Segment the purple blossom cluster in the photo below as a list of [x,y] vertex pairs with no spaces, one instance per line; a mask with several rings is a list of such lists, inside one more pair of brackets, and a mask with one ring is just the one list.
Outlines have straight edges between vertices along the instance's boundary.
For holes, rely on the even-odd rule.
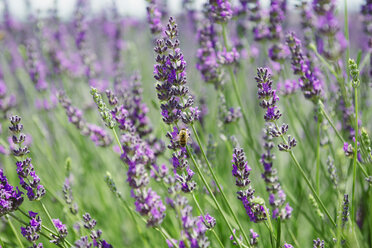
[[23,202],[22,192],[18,189],[18,187],[14,188],[11,184],[10,185],[7,178],[4,174],[3,169],[0,169],[0,216],[3,216],[9,213],[13,212],[18,209],[18,208]]
[[147,217],[147,226],[157,226],[164,220],[166,207],[164,206],[160,197],[155,191],[148,187],[149,181],[149,176],[147,170],[155,161],[155,156],[150,146],[136,135],[132,133],[128,133],[121,136],[121,143],[124,152],[121,155],[121,159],[128,165],[127,180],[132,189],[131,191],[131,195],[135,200],[136,211],[137,211],[142,215]]
[[10,119],[11,126],[9,128],[12,134],[12,142],[18,146],[13,149],[13,154],[17,159],[16,166],[17,164],[17,172],[22,188],[26,190],[28,198],[31,201],[39,200],[45,195],[46,191],[43,185],[40,184],[40,179],[31,163],[31,158],[26,156],[30,152],[27,146],[23,146],[23,141],[25,143],[26,135],[22,133],[23,127],[21,123],[21,117],[17,116],[12,116]]
[[[319,53],[323,55],[330,60],[336,61],[340,58],[347,46],[347,42],[342,32],[341,33],[337,18],[334,13],[336,9],[336,5],[335,0],[312,0],[312,6],[314,11],[317,16],[316,23],[316,42],[317,48]],[[336,39],[339,42],[335,42]]]
[[177,127],[174,127],[172,132],[168,132],[167,135],[170,141],[170,143],[168,146],[169,149],[173,150],[172,158],[172,162],[175,174],[175,177],[181,186],[181,190],[186,193],[192,192],[196,187],[196,182],[192,180],[195,173],[190,167],[188,163],[187,157],[187,152],[186,148],[181,146],[178,139],[178,135],[180,131]]
[[71,123],[81,132],[81,134],[88,137],[98,146],[106,147],[112,145],[112,139],[110,135],[102,128],[94,124],[87,123],[83,116],[83,112],[76,107],[72,105],[71,100],[66,96],[65,92],[59,92],[58,96],[60,104],[64,108],[69,121]]
[[254,201],[255,198],[254,195],[255,190],[251,188],[250,183],[249,177],[251,169],[246,160],[245,154],[242,148],[234,148],[232,164],[232,174],[235,178],[235,182],[236,186],[240,189],[237,193],[238,199],[242,201],[247,214],[252,222],[256,222],[255,223],[263,221],[267,219],[267,214],[264,205]]
[[279,119],[282,115],[276,105],[277,101],[279,101],[279,97],[276,93],[276,90],[272,88],[273,81],[271,80],[271,76],[272,75],[268,74],[268,70],[263,68],[258,68],[257,71],[257,77],[255,77],[256,83],[257,81],[258,93],[258,98],[260,101],[260,105],[264,110],[265,108],[266,112],[264,116],[265,121],[268,122],[273,122]]
[[38,216],[38,213],[30,211],[29,212],[30,221],[28,225],[24,227],[21,227],[21,233],[27,240],[33,244],[32,248],[42,248],[44,244],[40,243],[36,244],[40,236],[39,233],[41,232],[42,226],[42,221],[40,216]]
[[[264,145],[265,152],[261,156],[260,161],[264,168],[264,173],[262,173],[262,177],[266,184],[266,189],[269,194],[269,203],[272,208],[272,217],[275,219],[279,217],[282,221],[290,218],[293,209],[290,206],[288,202],[286,204],[286,195],[280,184],[277,170],[273,166],[273,160],[275,159],[275,155],[271,151],[275,145],[272,141],[273,137],[270,133],[270,128],[266,128],[263,138],[265,142]],[[288,125],[285,125],[281,131],[282,135],[288,129]]]
[[212,21],[205,17],[201,22],[197,35],[198,38],[199,48],[197,51],[197,55],[198,61],[196,67],[201,74],[203,79],[206,83],[210,83],[214,85],[216,89],[220,88],[223,84],[222,75],[222,71],[218,60],[217,53],[218,55],[217,44],[218,41],[216,28]]
[[28,70],[28,72],[32,82],[34,83],[35,87],[38,91],[43,91],[47,89],[48,88],[48,84],[46,81],[46,70],[47,70],[46,66],[40,58],[38,54],[38,52],[35,46],[36,46],[36,41],[32,40],[28,42],[27,47],[27,59],[26,66]]
[[[364,33],[368,36],[367,47],[368,45],[368,50],[371,51],[372,47],[372,1],[370,0],[366,0],[365,3],[366,4],[363,4],[361,8],[361,12],[363,16],[363,29]],[[372,60],[370,60],[370,64],[371,68],[370,67],[369,75],[372,75]]]
[[[112,245],[110,244],[105,240],[101,238],[103,232],[99,229],[95,229],[97,223],[95,219],[93,219],[89,213],[87,213],[83,215],[83,225],[85,229],[89,232],[89,237],[87,236],[83,236],[78,240],[74,243],[74,247],[77,248],[93,247],[104,248],[112,248]],[[56,221],[58,225],[57,228],[59,232],[64,231],[64,225],[57,220],[52,221],[54,222]]]
[[[179,248],[183,247],[185,248],[187,247],[196,248],[209,247],[210,243],[206,235],[207,230],[211,229],[215,226],[216,222],[215,218],[207,214],[204,216],[193,217],[192,212],[192,207],[188,203],[186,198],[178,194],[175,198],[175,201],[169,198],[168,200],[172,208],[180,209],[180,214],[179,218],[181,219],[182,226],[181,239],[179,240],[172,239],[173,243],[177,244]],[[176,248],[169,239],[167,242],[169,248]]]
[[154,68],[154,77],[157,81],[156,89],[158,93],[157,96],[161,103],[161,108],[163,120],[166,124],[177,124],[180,119],[186,126],[196,120],[197,120],[200,112],[197,107],[192,107],[194,103],[194,98],[190,95],[188,87],[184,85],[187,83],[186,74],[186,62],[182,53],[179,47],[178,32],[177,25],[172,17],[170,17],[163,38],[157,40],[156,45],[154,49],[157,54],[156,59],[157,63]]
[[304,55],[301,48],[301,42],[293,33],[289,33],[286,38],[286,40],[288,47],[291,52],[292,56],[292,67],[294,74],[299,75],[299,84],[303,93],[306,98],[312,100],[315,104],[322,96],[322,81],[317,77],[316,73],[312,70],[310,62]]
[[116,90],[117,95],[119,99],[121,99],[123,103],[122,108],[125,108],[128,112],[128,117],[132,122],[132,126],[134,126],[137,132],[142,139],[152,132],[151,124],[149,119],[147,115],[149,110],[148,106],[143,102],[142,96],[143,90],[141,86],[141,79],[139,75],[135,74],[131,79],[128,87],[124,87]]
[[225,23],[229,21],[232,18],[233,12],[230,1],[228,0],[209,0],[209,9],[210,15],[213,21],[220,23]]
[[[273,82],[267,68],[257,68],[257,75],[255,79],[257,83],[258,91],[258,98],[260,101],[260,106],[267,111],[265,112],[264,118],[268,126],[268,132],[271,136],[276,138],[285,136],[288,130],[288,125],[284,123],[281,127],[278,126],[277,121],[282,115],[276,105],[280,98],[276,94],[276,90],[272,88]],[[289,135],[288,134],[287,141],[279,143],[278,147],[280,151],[290,152],[297,144],[297,140]]]
[[162,27],[161,22],[162,14],[157,5],[155,0],[148,0],[149,3],[146,9],[147,11],[147,21],[150,27],[151,32],[154,36],[159,35],[162,31]]
[[270,47],[268,51],[268,54],[271,60],[279,62],[283,62],[287,56],[286,48],[280,41],[283,35],[282,25],[284,20],[284,14],[285,8],[283,8],[283,4],[286,2],[282,0],[271,0],[269,14],[269,23],[268,28],[269,32],[267,38],[274,42]]
[[242,115],[240,107],[233,108],[233,107],[228,108],[226,105],[226,100],[223,94],[220,94],[219,111],[219,121],[222,123],[219,125],[226,124],[234,123],[238,122]]
[[13,94],[9,94],[6,83],[5,82],[3,73],[1,67],[0,68],[0,110],[2,113],[4,120],[6,117],[6,116],[10,109],[14,108],[16,104],[16,96]]
[[58,231],[58,235],[51,234],[52,238],[52,240],[50,242],[57,245],[61,243],[66,237],[68,233],[66,225],[62,223],[59,219],[53,219],[52,221],[54,225]]

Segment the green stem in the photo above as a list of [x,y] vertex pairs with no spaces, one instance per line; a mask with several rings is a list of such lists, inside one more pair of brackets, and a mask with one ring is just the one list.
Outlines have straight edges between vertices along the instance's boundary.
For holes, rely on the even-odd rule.
[[127,203],[122,197],[121,195],[118,195],[118,197],[124,206],[124,207],[132,219],[136,227],[138,233],[142,240],[142,241],[146,247],[149,247],[149,245],[145,238],[144,237],[143,233],[133,213],[133,210],[131,210]]
[[12,231],[14,234],[21,248],[24,248],[24,246],[21,240],[20,239],[20,238],[17,231],[16,230],[10,218],[7,215],[5,216],[12,230]]
[[[29,225],[28,224],[16,216],[12,213],[9,213],[9,215],[20,223],[24,225],[25,226]],[[41,231],[39,233],[43,236],[49,240],[52,240],[52,238]],[[56,235],[55,234],[55,233],[51,231],[43,225],[42,224],[42,229],[45,229],[52,234]],[[63,248],[65,247],[59,244],[55,244],[59,247]],[[26,215],[29,219],[30,217]],[[69,246],[72,247],[72,245]]]
[[[331,126],[339,139],[342,143],[345,143],[345,141],[342,136],[337,129],[334,124],[325,110],[323,103],[320,101],[319,100],[320,107],[324,116],[325,116],[328,122]],[[368,177],[369,176],[367,172],[361,163],[357,160],[357,163],[362,171],[364,175],[364,176]]]
[[327,68],[331,73],[332,74],[337,78],[339,77],[339,76],[333,68],[332,65],[329,64],[324,57],[320,55],[317,51],[316,46],[315,48],[314,44],[310,44],[310,47],[316,55]]
[[124,153],[123,149],[121,145],[121,143],[117,134],[114,127],[113,129],[112,129],[112,130],[117,143],[119,146],[121,153]]
[[353,231],[355,232],[355,211],[356,207],[355,190],[356,179],[356,175],[357,165],[356,167],[358,152],[358,94],[357,87],[355,87],[354,90],[355,111],[355,137],[354,148],[353,167],[353,174],[352,193],[352,202],[351,215],[351,219],[353,227]]
[[[43,203],[42,201],[39,201],[42,207],[48,218],[50,222],[54,228],[56,232],[56,236],[59,236],[59,233],[57,228],[54,224],[50,214],[46,207]],[[64,239],[63,238],[63,243],[67,243],[66,244],[71,247],[72,245],[68,240]],[[65,247],[64,244],[61,245],[64,247]]]
[[317,124],[317,142],[316,159],[316,189],[319,196],[320,194],[320,136],[321,118],[320,113],[318,113]]
[[[242,247],[237,236],[234,232],[226,216],[216,198],[212,190],[206,180],[197,162],[196,162],[194,157],[187,146],[186,145],[187,151],[188,153],[197,171],[197,172],[201,179],[203,183],[207,189],[218,210],[222,216],[228,227],[235,240],[236,240],[240,248],[241,247]],[[194,131],[194,129],[193,125],[191,125],[193,129]],[[242,231],[243,234],[243,228],[241,231]],[[202,151],[202,147],[200,147],[201,149]],[[218,185],[217,181],[216,184]]]
[[[314,188],[311,183],[302,167],[299,163],[294,154],[292,150],[290,150],[289,153],[296,166],[300,172],[302,177],[305,179],[306,184],[307,184],[318,203],[321,207],[324,213],[326,214],[333,225],[335,227],[336,227],[336,223],[335,222],[328,211]],[[287,140],[281,134],[281,137],[284,143],[287,144]],[[274,122],[278,130],[280,130],[276,122]]]
[[277,233],[276,238],[277,236],[276,248],[280,248],[281,238],[281,222],[280,215],[277,220]]
[[[198,209],[200,214],[201,214],[204,220],[204,216],[205,216],[203,212],[202,208],[201,208],[199,203],[198,200],[197,200],[195,195],[193,191],[192,193],[192,196],[195,203]],[[224,248],[224,246],[216,233],[213,229],[211,229],[220,246],[223,248]]]
[[362,71],[363,69],[366,65],[370,58],[370,54],[371,55],[369,51],[365,56],[361,63],[360,64],[359,70]]
[[301,247],[299,243],[296,238],[296,237],[293,233],[293,231],[289,228],[286,229],[289,230],[289,233],[295,245],[295,247]]
[[270,237],[272,245],[273,248],[275,243],[274,241],[278,240],[277,239],[275,236],[273,229],[272,223],[271,222],[270,213],[267,207],[266,206],[265,204],[264,206],[263,206],[266,212],[267,216],[267,221],[265,221],[265,224],[269,226],[267,226],[270,232]]
[[158,226],[160,227],[153,228],[158,231],[159,231],[164,238],[166,240],[167,240],[172,243],[172,244],[175,248],[178,247],[177,245],[170,236],[163,228],[164,227]]
[[227,199],[225,194],[222,189],[221,185],[212,168],[208,159],[209,158],[207,158],[202,145],[200,139],[194,126],[194,124],[191,124],[192,129],[195,137],[199,146],[205,161],[212,176],[224,200],[230,211],[233,216],[234,219],[238,225],[243,235],[245,240],[247,241],[248,245],[250,244],[247,236],[245,233],[244,229],[240,223],[240,222],[236,215],[234,210],[232,209],[231,205]]
[[211,230],[218,242],[221,248],[224,248],[224,246],[218,236],[214,229]]

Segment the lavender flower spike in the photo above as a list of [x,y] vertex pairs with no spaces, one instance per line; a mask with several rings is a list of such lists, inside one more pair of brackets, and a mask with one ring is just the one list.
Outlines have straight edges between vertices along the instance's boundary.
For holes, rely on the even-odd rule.
[[279,99],[279,98],[276,94],[276,90],[273,89],[272,86],[273,83],[271,79],[271,75],[269,73],[268,75],[268,70],[263,68],[258,68],[257,71],[257,75],[255,78],[257,83],[258,91],[258,97],[260,100],[260,106],[265,109],[266,109],[266,113],[264,117],[265,121],[270,122],[276,121],[280,118],[282,114],[280,112],[277,108],[276,104]]
[[23,203],[23,199],[22,194],[23,194],[18,188],[18,186],[15,190],[14,187],[8,183],[8,181],[5,175],[4,174],[2,169],[0,169],[0,217],[5,215],[18,209],[19,206]]
[[170,16],[163,38],[157,40],[156,45],[154,49],[157,54],[156,61],[157,63],[154,67],[154,77],[157,81],[156,89],[158,94],[157,95],[161,103],[161,108],[163,120],[166,124],[175,124],[180,120],[187,125],[198,119],[200,112],[197,107],[192,107],[194,103],[194,100],[189,93],[189,89],[185,84],[187,83],[186,74],[186,62],[182,53],[179,47],[178,32],[177,24],[174,19]]
[[[282,115],[276,105],[280,98],[276,95],[276,91],[272,87],[273,83],[271,79],[271,74],[269,74],[267,68],[257,68],[257,75],[255,79],[257,83],[258,91],[258,98],[260,101],[260,106],[267,111],[265,112],[264,118],[268,125],[269,132],[272,137],[278,137],[283,136],[287,133],[288,125],[284,123],[281,127],[277,126],[277,121]],[[280,143],[278,146],[279,150],[288,152],[297,145],[297,140],[289,135],[288,136],[287,142]]]
[[236,186],[240,189],[237,193],[237,198],[242,201],[247,214],[252,222],[260,222],[267,219],[267,215],[263,202],[263,204],[256,200],[260,198],[255,198],[254,195],[255,190],[251,188],[250,183],[249,177],[251,169],[246,161],[245,153],[242,148],[234,148],[232,164],[232,173],[235,178]]
[[113,129],[115,125],[115,123],[113,120],[112,115],[110,111],[107,107],[103,100],[101,95],[96,88],[92,87],[91,88],[91,92],[90,92],[93,97],[93,99],[97,106],[101,115],[102,119],[105,123],[105,125],[111,129]]
[[211,17],[215,22],[224,23],[228,22],[232,17],[233,12],[229,0],[209,0],[209,10]]
[[311,62],[307,59],[305,57],[302,51],[301,46],[301,42],[293,33],[289,33],[286,37],[287,44],[292,56],[292,67],[294,74],[299,75],[299,83],[305,97],[305,98],[309,99],[315,103],[317,103],[318,99],[321,98],[322,92],[322,82],[318,78],[314,71],[312,71],[311,66]]
[[67,235],[68,233],[66,226],[58,219],[54,219],[52,220],[54,225],[57,228],[58,232],[58,236],[57,236],[53,234],[51,235],[53,239],[49,242],[56,244],[60,244]]
[[40,217],[37,213],[30,211],[29,212],[30,220],[29,224],[25,227],[21,227],[21,233],[27,240],[33,244],[33,246],[31,247],[41,248],[43,247],[42,243],[36,244],[40,236],[39,234],[41,230],[42,226],[42,221]]
[[21,117],[15,116],[10,117],[11,126],[9,128],[12,133],[12,140],[14,144],[19,146],[13,149],[13,155],[21,160],[16,161],[17,168],[17,172],[22,188],[27,191],[27,195],[30,201],[40,200],[44,196],[46,192],[44,186],[40,184],[40,179],[36,173],[34,168],[31,162],[31,158],[26,156],[29,152],[28,146],[22,146],[22,144],[26,138],[25,134],[21,133],[24,125],[20,124]]

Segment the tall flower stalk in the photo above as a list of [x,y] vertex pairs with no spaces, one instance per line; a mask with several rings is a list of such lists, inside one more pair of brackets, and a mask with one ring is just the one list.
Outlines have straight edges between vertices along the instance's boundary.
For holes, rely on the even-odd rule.
[[[189,91],[186,85],[186,63],[179,48],[179,42],[177,38],[178,33],[177,26],[173,18],[171,17],[164,33],[164,38],[157,40],[155,50],[157,54],[156,59],[157,64],[155,65],[154,76],[158,83],[156,86],[158,98],[160,100],[163,120],[166,124],[176,126],[177,129],[172,129],[179,131],[178,122],[181,120],[184,126],[190,125],[201,149],[208,166],[217,185],[220,186],[209,163],[201,146],[199,138],[194,127],[193,122],[198,119],[199,111],[196,107],[192,107],[193,103],[193,98],[189,95]],[[211,196],[217,208],[221,214],[229,228],[232,235],[237,238],[226,216],[214,195],[203,174],[199,165],[196,161],[186,144],[186,152],[193,162],[198,173]],[[177,148],[177,143],[171,143],[171,147]],[[184,149],[180,147],[179,155],[183,153]],[[225,200],[231,210],[232,210],[225,196]],[[174,133],[167,136],[174,138]],[[180,156],[176,156],[179,157],[175,161],[179,161]],[[231,213],[236,217],[235,213]]]
[[227,36],[227,31],[226,26],[228,22],[232,16],[232,10],[231,5],[229,0],[215,1],[210,0],[209,5],[210,13],[212,20],[220,24],[222,28],[222,35],[224,43],[224,47],[222,55],[228,57],[235,58],[230,62],[225,64],[227,68],[230,78],[230,80],[233,86],[235,96],[238,102],[239,106],[241,110],[247,133],[249,139],[248,143],[258,155],[255,145],[254,139],[253,139],[249,122],[243,103],[241,99],[238,86],[234,72],[233,67],[233,63],[237,57],[236,51],[230,47],[229,42]]
[[335,222],[328,211],[314,188],[311,183],[302,167],[299,163],[294,154],[292,150],[296,145],[297,141],[289,135],[286,140],[284,136],[288,129],[283,127],[285,124],[280,127],[278,126],[277,121],[282,115],[276,105],[276,102],[280,99],[271,88],[272,85],[271,74],[269,74],[267,68],[258,68],[256,80],[258,88],[258,95],[259,99],[263,99],[260,102],[260,106],[266,110],[264,117],[265,121],[273,124],[271,133],[275,137],[281,137],[282,141],[278,146],[278,149],[289,153],[294,163],[310,189],[316,200],[321,207],[323,211],[327,216],[330,220],[334,226],[337,226]]
[[355,122],[354,120],[355,126],[354,146],[353,167],[353,174],[352,195],[352,199],[351,218],[354,229],[356,220],[354,221],[356,210],[356,202],[355,193],[356,179],[358,152],[358,138],[359,134],[358,129],[358,89],[360,85],[359,71],[358,66],[353,59],[349,59],[348,63],[350,74],[352,81],[352,86],[354,89],[354,100],[355,118]]

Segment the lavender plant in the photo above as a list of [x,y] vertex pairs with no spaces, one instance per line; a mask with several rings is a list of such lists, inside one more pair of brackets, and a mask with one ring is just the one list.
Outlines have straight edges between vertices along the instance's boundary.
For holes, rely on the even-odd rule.
[[[37,1],[27,0],[19,3],[3,0],[0,4],[0,168],[0,247],[172,247],[176,248],[227,247],[371,247],[372,220],[371,205],[372,165],[370,88],[371,36],[371,5],[369,0],[363,2],[327,0],[299,1],[274,0],[267,2],[252,0],[209,0],[201,5],[196,1],[151,0],[135,3],[112,0],[97,5],[95,1],[79,0],[67,9],[63,1],[56,0],[41,6]],[[256,77],[252,76],[255,68],[259,68]]]

